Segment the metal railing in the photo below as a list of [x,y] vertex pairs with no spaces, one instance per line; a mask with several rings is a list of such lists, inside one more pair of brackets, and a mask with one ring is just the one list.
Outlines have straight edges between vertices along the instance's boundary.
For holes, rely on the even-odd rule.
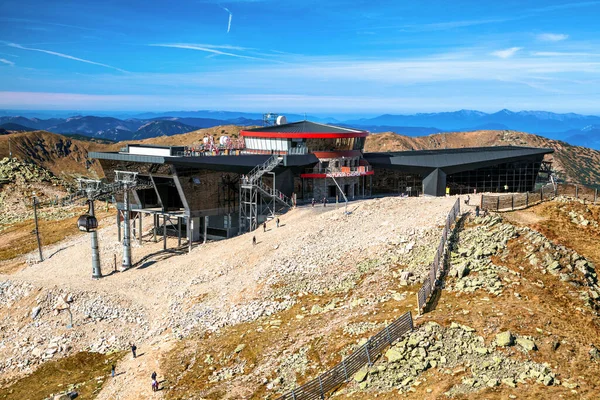
[[481,195],[480,209],[491,211],[509,211],[526,208],[544,201],[551,200],[560,195],[577,199],[582,199],[591,203],[596,204],[600,201],[597,188],[592,188],[577,184],[562,183],[554,185],[550,184],[543,187],[538,190],[531,192],[495,195]]
[[354,351],[351,355],[323,374],[303,385],[294,389],[278,398],[278,400],[303,400],[324,399],[325,394],[333,390],[342,384],[350,380],[353,375],[366,365],[372,365],[380,353],[387,347],[392,345],[394,341],[413,330],[413,320],[410,312],[407,312],[393,322],[368,340],[365,344]]
[[255,166],[248,174],[246,178],[247,179],[247,183],[251,184],[255,184],[264,174],[273,170],[279,163],[279,159],[277,155],[273,155],[262,164]]
[[372,171],[372,166],[368,165],[368,166],[343,167],[333,167],[321,168],[317,167],[313,168],[307,168],[304,173],[313,174],[325,174],[348,173],[360,173]]
[[266,186],[262,181],[263,180],[259,180],[254,183],[255,187],[264,194],[279,201],[279,202],[283,203],[288,207],[292,207],[293,205],[291,198],[290,198],[277,189],[270,187]]
[[439,276],[444,267],[444,261],[449,247],[446,246],[449,232],[457,217],[460,213],[460,199],[457,199],[454,205],[447,216],[446,223],[443,229],[439,245],[438,245],[434,259],[430,266],[429,273],[422,285],[417,294],[417,300],[419,312],[421,314],[435,288]]

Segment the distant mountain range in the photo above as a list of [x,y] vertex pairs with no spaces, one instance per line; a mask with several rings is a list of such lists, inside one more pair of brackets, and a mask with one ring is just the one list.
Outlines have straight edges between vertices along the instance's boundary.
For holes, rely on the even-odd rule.
[[[308,120],[364,129],[374,133],[391,131],[409,136],[418,136],[451,131],[502,130],[512,130],[533,133],[552,139],[560,140],[576,145],[600,149],[600,117],[570,113],[561,114],[544,111],[523,111],[515,112],[505,109],[495,113],[488,113],[472,110],[462,110],[453,112],[421,113],[410,115],[398,115],[386,114],[375,117],[343,120],[306,116]],[[0,116],[0,128],[12,130],[34,129],[66,134],[77,134],[116,141],[141,139],[185,133],[199,129],[231,124],[243,126],[263,124],[262,114],[241,112],[200,110],[201,111],[173,111],[162,113],[138,113],[124,119],[106,116],[76,116],[68,118],[54,118],[44,119],[19,116]],[[304,115],[294,114],[285,114],[289,122],[299,121],[305,119]],[[0,115],[5,115],[7,111],[0,111]]]
[[60,118],[42,119],[17,116],[5,116],[0,118],[0,128],[7,130],[20,131],[43,130],[55,133],[66,134],[75,134],[114,141],[137,140],[160,136],[168,136],[190,132],[198,129],[230,124],[243,125],[261,125],[263,120],[253,120],[239,117],[229,120],[212,119],[191,117],[160,117],[152,119],[119,119],[111,117],[83,116],[77,116],[64,119]]

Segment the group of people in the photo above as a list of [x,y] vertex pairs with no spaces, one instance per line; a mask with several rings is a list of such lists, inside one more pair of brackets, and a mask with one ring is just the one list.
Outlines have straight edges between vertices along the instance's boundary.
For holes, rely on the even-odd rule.
[[[252,239],[252,243],[254,247],[257,243],[255,234]],[[266,232],[267,228],[267,226],[266,222],[267,221],[263,222],[263,232]],[[278,218],[276,218],[276,227],[279,228],[280,226],[280,219]]]
[[[158,391],[159,389],[159,384],[157,380],[157,374],[154,370],[151,376],[151,383],[152,391]],[[135,344],[131,343],[130,346],[131,351],[134,359],[137,358],[137,348]],[[111,367],[111,377],[114,378],[115,376],[116,368],[114,364],[112,364]]]
[[[325,208],[327,203],[327,198],[324,196],[322,200],[322,203]],[[313,207],[314,207],[316,203],[316,201],[314,197],[313,197],[311,201],[312,208]]]

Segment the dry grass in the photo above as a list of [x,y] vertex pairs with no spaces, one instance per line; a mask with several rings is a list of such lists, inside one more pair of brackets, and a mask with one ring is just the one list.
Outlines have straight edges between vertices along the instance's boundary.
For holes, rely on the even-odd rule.
[[[343,307],[324,313],[312,315],[309,310],[315,305],[326,305],[334,299],[340,300],[340,305],[348,305],[353,298],[364,298],[370,291],[371,279],[380,280],[380,270],[361,276],[354,289],[344,293],[330,293],[321,296],[307,295],[298,298],[298,303],[289,309],[256,321],[223,328],[219,333],[186,339],[182,341],[161,359],[162,370],[169,371],[166,381],[175,382],[166,393],[166,399],[184,399],[190,393],[196,393],[207,399],[220,399],[226,393],[232,398],[244,398],[259,399],[267,395],[266,386],[261,383],[262,378],[273,379],[278,375],[274,372],[275,360],[282,357],[284,350],[294,352],[303,347],[310,347],[307,353],[308,367],[305,375],[296,374],[297,385],[306,383],[341,361],[341,354],[350,352],[349,347],[356,344],[359,338],[368,338],[377,332],[379,328],[355,337],[345,333],[342,328],[352,322],[388,323],[416,305],[416,287],[406,287],[399,289],[394,286],[395,280],[388,276],[389,288],[407,292],[406,298],[401,301],[390,300],[386,302],[354,308]],[[225,382],[209,383],[209,377],[213,371],[203,362],[209,353],[215,360],[214,368],[218,370],[245,361],[244,374]],[[237,356],[233,351],[240,342],[247,345]],[[276,328],[269,325],[272,320],[281,320],[281,326]],[[304,316],[300,320],[297,315]]]
[[[23,261],[12,262],[7,262],[32,251],[37,248],[37,241],[35,233],[35,225],[33,220],[23,222],[14,224],[3,230],[0,239],[0,263],[0,273],[10,273],[14,272],[23,266]],[[80,233],[77,227],[77,220],[80,216],[76,216],[60,220],[47,220],[39,219],[38,223],[42,245],[42,249],[46,246],[54,244],[63,240],[69,236]],[[99,208],[96,213],[99,222],[113,215],[114,210],[107,211]],[[79,207],[82,214],[88,209],[84,207]]]
[[104,381],[110,378],[110,365],[115,364],[123,356],[123,352],[108,355],[97,353],[82,352],[54,361],[50,361],[44,364],[33,373],[7,386],[0,389],[0,399],[13,400],[36,399],[43,399],[53,394],[67,390],[69,385],[78,385],[76,389],[81,399],[92,399],[100,390]]

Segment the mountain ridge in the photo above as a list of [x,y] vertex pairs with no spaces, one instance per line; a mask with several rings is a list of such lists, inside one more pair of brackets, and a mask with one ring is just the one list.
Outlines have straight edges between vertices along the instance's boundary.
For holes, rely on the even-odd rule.
[[[406,114],[385,114],[370,118],[339,120],[332,118],[317,118],[310,116],[311,120],[358,128],[377,133],[391,131],[417,136],[431,133],[482,130],[510,130],[527,132],[544,136],[550,139],[562,140],[577,145],[600,149],[600,116],[530,110],[514,111],[505,109],[492,113],[464,109],[450,112]],[[262,114],[227,111],[215,111],[206,110],[159,113],[145,113],[122,119],[109,116],[77,115],[66,118],[39,119],[20,116],[0,116],[0,124],[13,123],[27,128],[65,134],[79,134],[112,140],[131,140],[190,132],[194,130],[231,124],[240,125],[263,125]],[[144,131],[137,133],[138,129],[153,121],[161,121],[162,125],[154,124],[150,132]],[[289,122],[304,120],[304,116],[297,114],[286,114]]]

